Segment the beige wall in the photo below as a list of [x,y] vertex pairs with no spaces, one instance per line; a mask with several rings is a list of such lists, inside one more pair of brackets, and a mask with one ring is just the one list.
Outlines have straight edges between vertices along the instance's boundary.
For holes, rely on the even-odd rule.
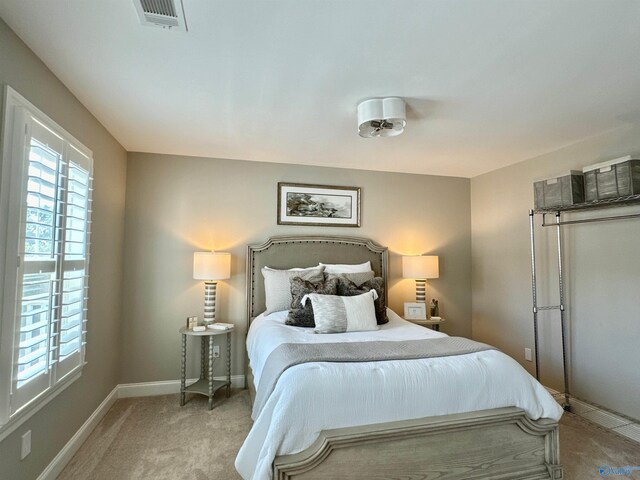
[[[402,312],[403,302],[414,300],[414,281],[401,279],[401,255],[427,252],[441,255],[441,279],[430,281],[429,292],[441,300],[443,314],[447,319],[446,332],[458,335],[470,335],[470,212],[468,179],[299,166],[138,153],[129,153],[127,178],[126,235],[121,381],[125,383],[179,379],[180,339],[177,331],[188,315],[202,315],[203,283],[192,280],[192,253],[197,250],[215,249],[232,253],[232,279],[218,284],[217,319],[234,323],[238,328],[234,337],[233,374],[243,374],[245,331],[245,252],[247,244],[260,242],[273,235],[294,234],[335,234],[367,237],[390,248],[390,305],[396,312]],[[362,186],[362,228],[276,226],[276,186],[278,181]],[[215,374],[224,374],[220,364]]]
[[[0,443],[0,478],[15,480],[36,478],[118,382],[119,340],[125,188],[126,152],[18,37],[0,19],[0,87],[8,84],[48,115],[94,152],[94,203],[89,313],[87,362],[81,377],[8,437]],[[20,462],[20,436],[28,430],[32,430],[32,453]]]
[[[533,373],[533,364],[524,360],[524,347],[533,348],[533,334],[528,210],[533,206],[532,181],[630,153],[640,154],[640,127],[625,127],[539,157],[474,178],[471,182],[473,294],[473,338],[496,345],[518,360]],[[640,254],[638,249],[640,234],[640,219],[562,227],[565,234],[567,293],[572,391],[575,395],[636,418],[640,420],[640,347]],[[542,383],[558,389],[562,388],[559,324],[559,314],[544,312],[540,314]],[[557,272],[553,229],[537,227],[536,233],[538,241],[540,305],[557,305]],[[640,206],[591,213],[587,216],[640,212]],[[566,218],[581,218],[581,213]]]

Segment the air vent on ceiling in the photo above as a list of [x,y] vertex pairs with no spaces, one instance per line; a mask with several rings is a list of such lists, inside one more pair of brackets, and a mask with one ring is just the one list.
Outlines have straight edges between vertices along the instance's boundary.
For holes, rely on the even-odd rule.
[[137,12],[141,23],[144,25],[159,27],[167,29],[176,30],[187,31],[187,27],[182,4],[182,0],[133,0]]

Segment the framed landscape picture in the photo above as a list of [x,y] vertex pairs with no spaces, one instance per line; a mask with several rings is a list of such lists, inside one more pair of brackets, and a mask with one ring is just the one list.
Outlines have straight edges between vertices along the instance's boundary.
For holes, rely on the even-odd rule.
[[327,226],[360,227],[360,187],[351,187],[282,183],[278,185],[278,212],[277,221],[278,225],[304,225]]

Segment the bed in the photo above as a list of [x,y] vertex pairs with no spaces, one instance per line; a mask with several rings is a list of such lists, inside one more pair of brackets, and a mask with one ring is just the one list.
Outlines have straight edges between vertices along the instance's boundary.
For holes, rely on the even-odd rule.
[[[558,423],[562,410],[545,389],[512,359],[496,350],[486,350],[466,355],[423,359],[352,363],[316,362],[295,365],[283,372],[265,403],[254,414],[254,424],[236,459],[236,468],[245,480],[384,479],[560,479]],[[389,323],[374,332],[354,332],[346,334],[315,335],[307,329],[285,325],[286,311],[261,316],[265,308],[264,286],[260,269],[266,266],[279,269],[314,266],[320,263],[359,263],[370,261],[375,274],[387,280],[388,250],[369,240],[351,237],[288,236],[271,238],[262,244],[249,246],[247,264],[247,314],[249,319],[247,383],[253,403],[269,354],[284,343],[355,342],[442,338],[447,336],[406,322],[389,310]]]

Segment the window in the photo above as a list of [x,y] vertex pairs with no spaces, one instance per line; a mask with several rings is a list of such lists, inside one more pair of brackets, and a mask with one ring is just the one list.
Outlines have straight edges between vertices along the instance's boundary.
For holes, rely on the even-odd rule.
[[0,300],[2,319],[0,335],[0,425],[10,422],[77,378],[84,363],[85,329],[87,319],[88,277],[91,213],[92,153],[59,126],[9,87],[5,96],[3,156],[0,184],[0,241],[6,246],[0,254],[0,286],[3,294]]

